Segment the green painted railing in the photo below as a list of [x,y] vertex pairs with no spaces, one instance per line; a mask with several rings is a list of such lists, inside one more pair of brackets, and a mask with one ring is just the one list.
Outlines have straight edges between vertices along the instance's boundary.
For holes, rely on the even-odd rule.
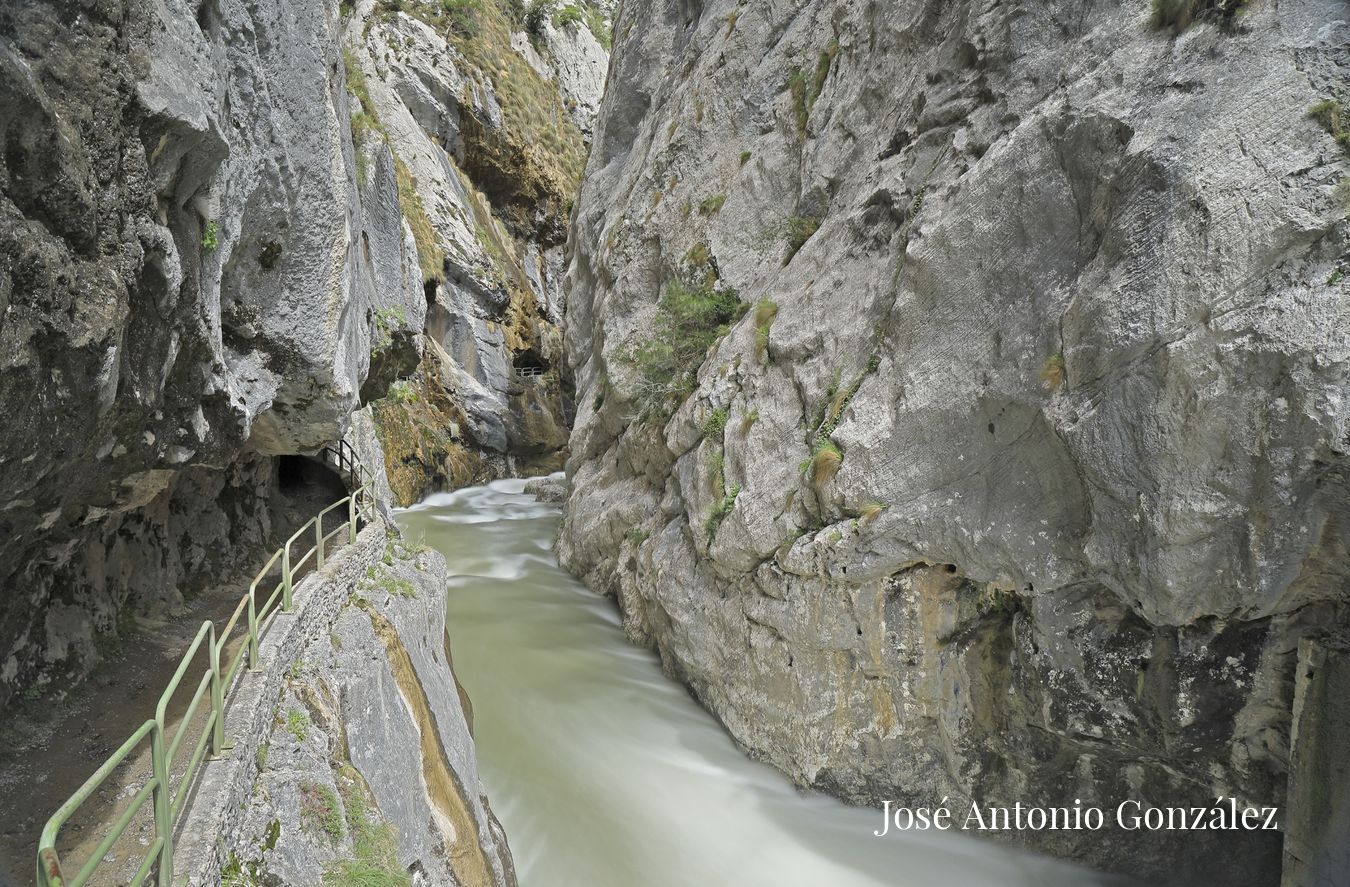
[[[329,506],[305,524],[278,549],[257,574],[218,637],[213,622],[204,621],[159,700],[154,717],[144,722],[48,820],[39,840],[37,856],[37,887],[80,887],[86,883],[147,802],[153,803],[154,837],[135,876],[128,883],[132,887],[142,884],[154,871],[158,887],[170,887],[173,879],[173,830],[209,745],[213,759],[233,746],[226,740],[224,699],[247,655],[250,672],[259,668],[258,642],[264,621],[277,609],[290,612],[295,576],[313,557],[316,570],[324,565],[328,547],[344,530],[354,545],[360,520],[368,523],[374,519],[373,483],[350,447],[344,442],[322,450],[320,457],[348,475],[353,494]],[[151,749],[151,774],[95,850],[73,876],[66,876],[56,844],[61,828],[92,795],[148,738]],[[169,741],[168,706],[205,641],[210,661]],[[201,704],[209,698],[210,709],[200,736],[174,790],[173,765]],[[220,663],[231,635],[247,612],[245,640],[223,673]],[[281,580],[259,606],[259,586],[280,560]],[[325,516],[345,506],[345,521],[324,534]],[[296,559],[291,554],[301,539],[312,532],[313,545]]]

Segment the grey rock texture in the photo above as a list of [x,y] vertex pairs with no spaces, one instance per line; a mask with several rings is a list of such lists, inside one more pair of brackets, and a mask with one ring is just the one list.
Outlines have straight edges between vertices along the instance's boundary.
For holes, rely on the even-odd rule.
[[344,882],[344,862],[378,866],[388,873],[411,873],[417,885],[515,885],[510,849],[480,785],[475,762],[468,701],[453,674],[444,622],[445,564],[437,553],[410,550],[392,535],[326,630],[316,632],[289,669],[274,714],[240,835],[228,848],[232,868],[253,883],[308,885]]
[[93,668],[136,615],[152,615],[265,555],[276,477],[268,457],[313,452],[346,434],[352,412],[365,405],[390,460],[389,493],[405,505],[429,491],[522,471],[532,474],[560,468],[571,411],[571,380],[562,372],[562,243],[586,144],[558,94],[558,83],[595,105],[595,46],[577,50],[575,27],[559,33],[557,58],[592,72],[544,79],[509,48],[514,27],[505,0],[488,0],[476,14],[480,38],[466,44],[430,0],[394,13],[370,0],[347,6],[326,0],[243,2],[24,0],[0,8],[0,469],[0,700],[61,691]]
[[[746,748],[798,780],[860,803],[971,797],[987,803],[1207,804],[1219,795],[1285,805],[1298,640],[1347,632],[1350,309],[1346,286],[1345,153],[1307,109],[1327,97],[1344,103],[1350,18],[1340,3],[1250,4],[1232,21],[1202,20],[1177,34],[1150,24],[1148,3],[814,2],[792,5],[655,2],[620,10],[610,75],[572,234],[565,343],[579,389],[560,554],[568,569],[619,601],[630,636],[651,646]],[[1118,870],[1186,883],[1275,884],[1281,876],[1281,834],[1023,833],[1045,849]],[[640,369],[624,356],[656,329],[659,296],[673,279],[735,289],[753,309],[708,351],[694,392],[668,417],[642,417]],[[1312,735],[1345,726],[1311,717]],[[815,455],[830,441],[843,458]]]
[[361,185],[352,152],[335,12],[326,2],[189,4],[178,0],[100,4],[55,1],[8,4],[0,14],[0,225],[0,399],[7,415],[0,431],[0,588],[0,702],[83,675],[133,614],[149,612],[255,558],[268,532],[269,455],[312,451],[340,437],[368,371],[377,333],[373,312],[397,304],[408,328],[420,331],[425,307],[413,244],[401,219],[392,165],[379,165]]
[[394,500],[408,505],[430,492],[518,472],[535,473],[560,467],[571,410],[571,381],[562,374],[562,243],[585,146],[579,124],[594,120],[608,55],[585,28],[547,28],[541,53],[526,35],[505,2],[490,1],[464,26],[444,17],[438,3],[408,3],[396,11],[370,0],[361,0],[344,26],[349,80],[367,123],[353,131],[360,155],[393,157],[415,198],[404,195],[404,211],[412,220],[422,267],[426,308],[425,337],[417,346],[419,358],[394,375],[407,385],[390,397],[372,389],[373,415],[388,458]]

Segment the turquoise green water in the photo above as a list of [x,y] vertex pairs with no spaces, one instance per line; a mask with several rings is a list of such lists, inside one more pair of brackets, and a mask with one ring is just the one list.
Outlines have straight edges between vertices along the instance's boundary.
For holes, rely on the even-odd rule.
[[559,568],[551,549],[559,519],[559,510],[522,494],[523,481],[503,481],[433,497],[398,516],[406,530],[446,554],[452,576],[446,605],[456,669],[473,702],[478,756],[490,801],[506,829],[523,887],[685,887],[691,885],[822,887],[1034,885],[1041,887],[1094,884],[1095,877],[1080,869],[957,834],[872,835],[882,819],[879,811],[850,807],[824,796],[797,792],[777,771],[748,759],[685,690],[662,675],[655,657],[625,640],[613,603],[590,592]]

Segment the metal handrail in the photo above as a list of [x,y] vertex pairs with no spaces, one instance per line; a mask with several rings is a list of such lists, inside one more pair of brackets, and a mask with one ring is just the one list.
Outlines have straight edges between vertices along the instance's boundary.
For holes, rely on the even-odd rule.
[[[171,887],[173,876],[173,825],[186,804],[188,793],[209,744],[213,759],[234,746],[225,739],[225,693],[231,688],[247,652],[250,672],[259,670],[258,642],[263,626],[280,596],[282,613],[293,609],[292,592],[296,573],[314,555],[317,569],[325,565],[325,547],[346,529],[350,544],[356,543],[358,519],[369,523],[374,517],[373,483],[351,447],[343,440],[335,447],[324,447],[319,457],[330,455],[354,483],[361,482],[351,494],[317,513],[275,552],[257,574],[218,636],[212,621],[203,622],[156,706],[155,716],[145,722],[48,820],[39,839],[37,858],[37,887],[80,887],[85,884],[149,798],[153,800],[155,837],[129,887],[140,885],[154,870],[158,887]],[[76,875],[66,879],[56,844],[60,829],[147,736],[151,739],[151,776]],[[205,640],[210,660],[166,750],[168,705]],[[201,703],[210,696],[210,712],[187,764],[172,791],[170,770]],[[246,612],[246,640],[223,675],[221,669],[221,655]],[[259,608],[258,586],[281,559],[281,580]],[[299,537],[313,528],[315,544],[292,564],[291,548]],[[323,531],[323,516],[345,505],[347,519],[326,535]]]

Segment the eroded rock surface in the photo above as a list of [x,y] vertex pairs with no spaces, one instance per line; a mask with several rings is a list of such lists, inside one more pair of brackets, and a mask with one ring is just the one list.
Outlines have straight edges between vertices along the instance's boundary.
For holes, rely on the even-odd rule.
[[411,873],[415,884],[511,887],[516,881],[510,850],[479,781],[471,732],[471,706],[454,675],[444,620],[445,562],[437,553],[410,548],[392,535],[382,558],[359,583],[327,634],[315,638],[288,670],[288,683],[276,705],[271,736],[257,754],[258,775],[242,833],[231,849],[226,876],[247,884],[349,884],[378,875],[391,883]]
[[[938,3],[655,3],[625,5],[615,24],[615,54],[573,232],[565,341],[578,388],[561,556],[567,568],[619,601],[631,637],[652,647],[745,746],[798,780],[860,803],[974,798],[986,803],[1208,804],[1219,795],[1297,807],[1287,794],[1297,647],[1346,633],[1350,524],[1345,152],[1308,109],[1326,98],[1344,102],[1350,22],[1335,3],[1252,4],[1232,20],[1203,19],[1178,32],[1151,24],[1148,3]],[[1022,835],[1049,850],[1117,869],[1193,883],[1278,883],[1282,835],[1045,832]],[[748,310],[708,352],[690,397],[653,405],[636,344],[663,329],[658,301],[676,279],[686,287],[736,291]]]

